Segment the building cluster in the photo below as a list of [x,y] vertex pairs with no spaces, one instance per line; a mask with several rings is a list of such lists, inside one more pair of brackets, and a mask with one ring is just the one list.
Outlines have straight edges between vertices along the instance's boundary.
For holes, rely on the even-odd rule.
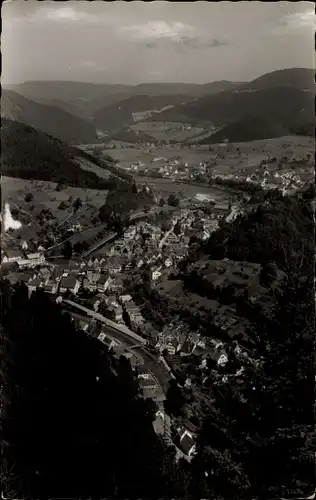
[[16,263],[20,269],[29,269],[34,268],[45,263],[45,257],[41,251],[34,253],[27,253],[27,246],[25,251],[22,247],[22,250],[12,249],[8,249],[2,253],[2,264],[11,264]]

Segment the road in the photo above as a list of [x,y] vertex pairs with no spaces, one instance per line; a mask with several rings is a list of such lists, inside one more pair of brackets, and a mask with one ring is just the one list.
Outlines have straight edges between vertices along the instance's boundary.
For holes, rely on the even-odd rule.
[[173,222],[172,228],[166,233],[159,243],[159,248],[160,250],[163,246],[166,240],[169,236],[170,234],[174,232],[174,228],[177,222],[178,218],[177,219],[177,220]]
[[[148,351],[146,347],[141,347],[133,348],[133,352],[135,352],[143,358],[144,362],[144,366],[151,372],[158,382],[161,387],[163,393],[166,394],[169,385],[170,375],[162,364],[161,364],[156,356]],[[110,326],[100,319],[103,324],[103,329],[104,333],[124,344],[129,348],[133,347],[138,344],[137,341],[131,338],[126,334]],[[83,314],[75,313],[75,317],[81,317],[84,321],[90,318]],[[63,308],[67,310],[67,304],[63,301]]]
[[117,236],[117,233],[111,233],[111,234],[107,236],[100,242],[99,242],[95,245],[83,255],[83,257],[87,257],[88,256],[95,251],[113,239]]

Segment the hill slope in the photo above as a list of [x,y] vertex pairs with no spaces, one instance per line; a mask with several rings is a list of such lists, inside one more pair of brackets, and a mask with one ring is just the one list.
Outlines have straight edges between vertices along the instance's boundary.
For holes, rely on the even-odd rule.
[[291,68],[287,69],[279,70],[265,74],[249,83],[242,86],[242,88],[259,90],[277,87],[287,87],[299,89],[301,90],[306,89],[310,90],[314,88],[315,78],[315,72],[313,69],[303,68]]
[[93,117],[92,122],[96,128],[110,132],[115,131],[123,127],[124,125],[134,123],[134,119],[133,114],[147,111],[160,110],[167,106],[175,106],[191,100],[193,98],[187,95],[178,94],[176,95],[158,95],[154,96],[146,95],[136,95],[129,98],[105,107],[99,110]]
[[56,81],[29,81],[5,87],[16,92],[31,100],[41,103],[55,105],[80,117],[91,118],[98,111],[122,101],[136,96],[149,97],[155,97],[178,96],[185,95],[193,98],[235,88],[240,84],[235,82],[223,81],[200,84],[166,83],[144,83],[137,85],[98,84],[78,82]]
[[79,157],[85,155],[79,149],[71,147],[54,138],[27,125],[4,118],[2,119],[1,142],[1,174],[13,177],[18,177],[26,179],[45,180],[64,183],[68,185],[85,188],[106,189],[111,189],[118,183],[112,179],[106,180],[99,178],[95,173],[82,170],[75,161]]
[[196,143],[201,144],[216,144],[228,140],[228,142],[245,142],[263,139],[273,138],[287,135],[289,131],[285,128],[278,124],[266,119],[254,116],[250,116],[225,126],[220,130],[211,135],[200,140],[196,140]]
[[58,107],[36,103],[10,90],[3,90],[1,98],[1,116],[29,125],[57,138],[66,142],[76,144],[93,142],[96,137],[96,132],[93,126],[86,121]]
[[314,84],[311,76],[312,70],[289,69],[264,75],[248,84],[240,86],[236,89],[202,97],[197,99],[193,102],[166,110],[157,117],[151,118],[168,121],[180,120],[184,122],[208,121],[212,122],[217,126],[223,126],[240,120],[255,113],[258,118],[269,120],[289,128],[294,126],[299,127],[312,122],[314,118],[313,106],[314,100]]

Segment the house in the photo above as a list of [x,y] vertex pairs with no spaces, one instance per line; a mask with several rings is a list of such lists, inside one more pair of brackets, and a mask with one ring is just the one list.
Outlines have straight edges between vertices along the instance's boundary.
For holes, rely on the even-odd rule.
[[188,432],[194,437],[194,435],[198,433],[199,430],[198,427],[188,420],[186,419],[184,420],[183,421],[183,425]]
[[152,280],[154,281],[158,280],[161,276],[162,273],[158,269],[152,272]]
[[218,366],[226,366],[224,365],[228,362],[228,358],[227,355],[224,351],[216,349],[213,349],[208,352],[208,357]]
[[144,319],[141,313],[139,312],[135,313],[129,313],[129,318],[131,322],[132,327],[136,329],[141,326],[144,322]]
[[86,332],[88,330],[89,326],[90,325],[86,322],[81,320],[79,322],[79,328],[84,331]]
[[156,388],[156,382],[151,378],[139,378],[138,381],[139,386],[141,390],[146,389],[152,389],[152,390]]
[[107,282],[108,278],[107,275],[103,274],[101,274],[97,282],[97,289],[100,293],[104,293],[106,291],[107,287]]
[[119,323],[124,321],[122,316],[123,310],[121,306],[119,304],[118,306],[114,308],[115,321]]
[[219,349],[223,347],[225,345],[221,341],[215,338],[211,338],[213,339],[207,339],[207,345],[215,349]]
[[124,239],[128,241],[131,240],[133,240],[136,234],[136,226],[130,226],[129,229],[128,227],[124,233]]
[[184,430],[180,437],[179,447],[183,453],[189,457],[191,457],[195,450],[195,442],[192,435],[193,434],[186,430]]
[[163,241],[163,246],[165,246],[169,248],[174,249],[179,245],[179,239],[173,232],[169,232],[169,233],[165,238]]
[[108,288],[111,292],[122,293],[122,292],[124,288],[123,280],[119,278],[117,278],[113,280],[108,287]]
[[41,282],[40,278],[36,277],[28,282],[28,288],[29,296],[41,286]]
[[213,212],[220,215],[224,215],[229,213],[230,211],[230,204],[228,203],[217,203],[212,209]]
[[89,302],[92,306],[95,312],[97,312],[99,308],[101,302],[100,298],[96,297],[92,298]]
[[112,275],[114,275],[122,271],[122,265],[120,260],[116,259],[112,259],[107,262],[108,263],[104,266],[104,270]]
[[144,378],[142,379],[147,379],[152,378],[150,373],[147,368],[146,368],[143,366],[138,366],[137,369],[137,375],[139,379]]
[[127,313],[132,314],[130,313],[134,313],[134,314],[139,312],[139,307],[133,302],[135,301],[129,301],[125,303],[125,308]]
[[20,251],[12,249],[13,250],[10,250],[3,252],[4,255],[2,259],[2,263],[10,263],[17,262],[22,259]]
[[80,282],[77,277],[76,273],[72,273],[67,276],[61,278],[59,290],[61,294],[65,293],[68,289],[72,294],[77,294],[80,288]]
[[35,267],[35,266],[43,264],[46,261],[45,256],[38,252],[39,253],[35,253],[27,254],[27,258],[30,262],[30,265]]
[[[26,268],[33,267],[30,265],[30,261],[27,259],[21,259],[17,261],[18,265],[20,269],[24,269]],[[4,263],[4,260],[3,261]]]
[[116,298],[117,297],[113,295],[111,296],[105,297],[105,302],[107,306],[108,307],[112,306],[117,307],[119,306],[119,304]]
[[132,301],[132,296],[128,294],[124,295],[121,295],[119,299],[120,299],[121,304],[123,305],[127,302]]
[[193,345],[189,338],[187,338],[182,345],[180,351],[180,355],[181,357],[185,356],[189,356],[192,352],[194,346]]
[[44,290],[46,293],[55,294],[57,293],[58,289],[58,283],[57,283],[53,281],[48,281],[44,286]]
[[160,346],[162,347],[161,350],[162,351],[166,349],[167,350],[169,355],[172,356],[174,356],[178,350],[179,348],[179,343],[176,337],[168,336],[165,340],[165,342]]

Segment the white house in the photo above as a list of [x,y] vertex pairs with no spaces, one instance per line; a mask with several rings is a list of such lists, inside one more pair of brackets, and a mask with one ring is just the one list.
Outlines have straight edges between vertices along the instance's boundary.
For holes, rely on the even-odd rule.
[[152,272],[152,280],[154,281],[160,278],[160,277],[162,273],[158,270],[156,270]]
[[124,295],[121,295],[120,298],[121,303],[124,304],[127,302],[131,301],[132,300],[132,296],[128,294]]
[[124,239],[128,241],[133,240],[136,234],[136,226],[130,226],[124,233]]
[[31,267],[32,266],[36,266],[44,263],[46,259],[45,260],[45,256],[41,254],[38,252],[39,253],[35,253],[27,254],[27,258],[30,262]]

